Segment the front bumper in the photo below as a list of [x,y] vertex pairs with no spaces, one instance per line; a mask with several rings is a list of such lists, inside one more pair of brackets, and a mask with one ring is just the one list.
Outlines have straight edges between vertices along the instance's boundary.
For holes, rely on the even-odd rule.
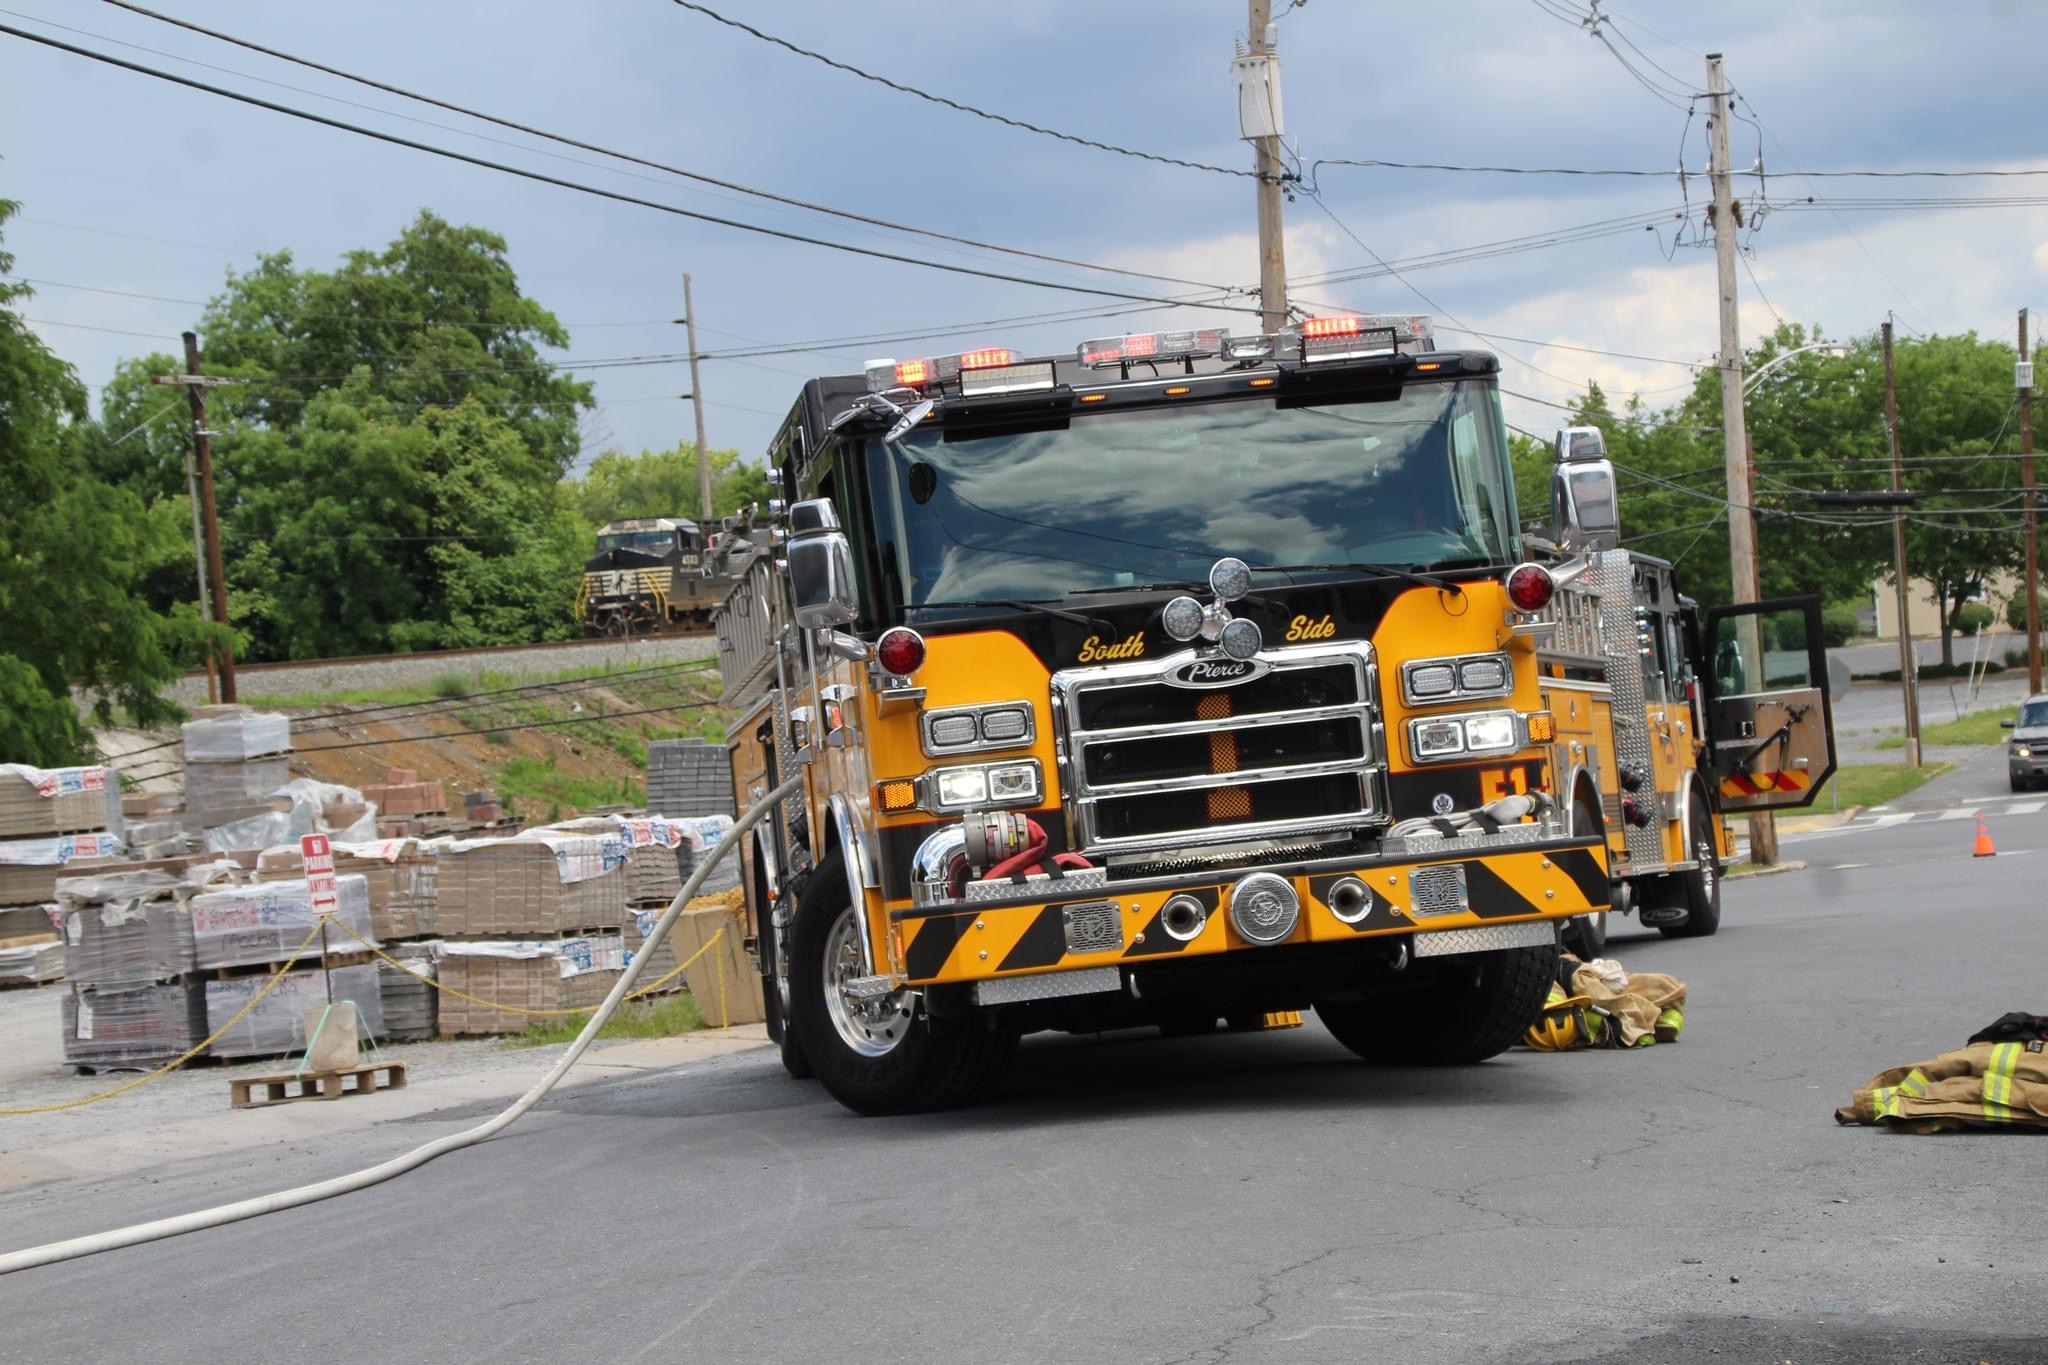
[[[1226,913],[1233,884],[1257,871],[1289,880],[1301,902],[1300,918],[1282,944],[1354,943],[1364,938],[1469,930],[1518,922],[1555,921],[1609,909],[1608,852],[1602,840],[1565,838],[1509,843],[1476,836],[1446,842],[1426,853],[1365,860],[1353,858],[1207,871],[1121,882],[1064,893],[1052,878],[1036,877],[999,898],[918,906],[891,912],[890,950],[905,983],[914,986],[987,981],[1088,968],[1121,967],[1224,954],[1241,954],[1249,967],[1268,946],[1241,938]],[[1179,894],[1193,895],[1210,911],[1198,935],[1184,942],[1166,933],[1162,920],[1166,901]],[[1355,877],[1370,892],[1371,906],[1346,923],[1326,900],[1338,882]],[[1447,908],[1440,895],[1417,914],[1418,870],[1444,868],[1419,884],[1440,888],[1462,870],[1461,908]],[[1084,945],[1072,942],[1076,923],[1088,926]]]
[[2009,748],[2007,755],[2009,772],[2012,777],[2030,779],[2048,777],[2048,742],[2041,745],[2029,745],[2030,754],[2023,757]]

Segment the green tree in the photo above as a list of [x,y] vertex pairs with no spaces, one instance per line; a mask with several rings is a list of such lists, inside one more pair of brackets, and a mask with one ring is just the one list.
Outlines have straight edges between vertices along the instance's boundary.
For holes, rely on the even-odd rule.
[[[570,497],[588,527],[594,529],[609,522],[627,518],[665,516],[698,520],[701,507],[698,461],[693,443],[683,442],[671,448],[631,455],[612,450],[595,457],[581,478],[566,482]],[[742,461],[736,449],[712,449],[713,509],[720,518],[767,497],[766,473],[760,464]]]
[[[158,692],[178,674],[178,654],[199,638],[197,621],[172,619],[151,610],[135,590],[148,566],[164,557],[163,523],[151,517],[138,496],[82,473],[81,449],[96,438],[87,420],[85,391],[70,367],[51,354],[11,307],[31,291],[0,279],[0,622],[0,754],[10,760],[52,765],[89,759],[93,746],[70,696],[74,683],[92,693],[96,719],[109,722],[117,704],[143,722],[165,719],[178,713]],[[17,204],[0,200],[0,226],[17,211]],[[0,250],[0,274],[13,269],[12,255]]]

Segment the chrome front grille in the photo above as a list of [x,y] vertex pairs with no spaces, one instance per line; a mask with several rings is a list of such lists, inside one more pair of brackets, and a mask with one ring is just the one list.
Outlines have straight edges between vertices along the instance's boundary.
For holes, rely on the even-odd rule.
[[1259,673],[1228,687],[1190,687],[1173,682],[1197,656],[1191,651],[1159,661],[1065,671],[1053,679],[1053,705],[1063,794],[1078,847],[1101,855],[1182,849],[1203,845],[1339,834],[1384,822],[1375,775],[1383,743],[1375,712],[1376,675],[1369,642],[1270,650],[1258,657]]

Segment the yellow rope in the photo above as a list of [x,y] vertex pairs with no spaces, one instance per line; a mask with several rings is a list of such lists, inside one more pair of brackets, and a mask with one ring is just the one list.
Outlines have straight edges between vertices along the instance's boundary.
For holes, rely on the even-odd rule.
[[[537,1017],[568,1017],[590,1013],[593,1007],[566,1009],[536,1009],[501,1003],[473,995],[416,971],[406,963],[394,958],[346,925],[337,923],[336,927],[341,929],[378,958],[426,983],[438,991],[482,1007],[509,1013]],[[694,964],[707,951],[722,939],[726,928],[720,927],[712,937],[685,961],[649,985],[636,990],[624,998],[629,1001],[647,996]]]
[[0,1116],[17,1116],[54,1112],[85,1106],[119,1095],[148,1083],[177,1069],[206,1050],[229,1031],[274,990],[320,933],[320,928],[317,924],[292,954],[270,977],[261,990],[217,1030],[172,1061],[155,1070],[112,1089],[89,1096],[43,1106],[8,1108],[0,1108]]

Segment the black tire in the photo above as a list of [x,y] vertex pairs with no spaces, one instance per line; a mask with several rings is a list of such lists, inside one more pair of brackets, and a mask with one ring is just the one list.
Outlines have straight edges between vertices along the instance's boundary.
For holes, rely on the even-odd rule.
[[843,918],[852,914],[842,853],[836,850],[818,866],[804,890],[791,924],[789,973],[794,1031],[808,1064],[827,1091],[848,1108],[865,1115],[903,1114],[967,1104],[982,1097],[996,1083],[1016,1044],[1016,1035],[980,1013],[933,1021],[918,1002],[911,1001],[881,1053],[857,1051],[835,1023],[826,991],[825,966],[828,950]]
[[[1590,961],[1604,954],[1608,939],[1608,916],[1611,912],[1582,916],[1568,921],[1562,932],[1562,947],[1583,961]],[[1573,797],[1571,830],[1574,836],[1592,833],[1604,838],[1604,816],[1590,789],[1582,784]]]
[[1688,913],[1685,921],[1677,925],[1661,926],[1661,933],[1670,938],[1708,937],[1716,933],[1720,925],[1722,876],[1718,855],[1715,850],[1709,814],[1696,789],[1689,824],[1690,843],[1697,863],[1695,869],[1675,875],[1683,894]]
[[2033,781],[2014,774],[2009,774],[2009,784],[2011,792],[2018,793],[2029,790],[2033,785]]
[[1356,1001],[1316,1002],[1315,1011],[1337,1040],[1367,1062],[1385,1065],[1450,1066],[1483,1062],[1512,1046],[1540,1016],[1558,967],[1558,951],[1554,944],[1501,950],[1445,960],[1444,976],[1431,988]]
[[783,948],[776,935],[772,920],[772,910],[757,848],[753,887],[759,914],[756,931],[760,957],[767,1032],[778,1044],[782,1063],[787,1073],[795,1080],[813,1080],[814,1074],[790,1021],[785,1015],[778,973],[778,960]]

